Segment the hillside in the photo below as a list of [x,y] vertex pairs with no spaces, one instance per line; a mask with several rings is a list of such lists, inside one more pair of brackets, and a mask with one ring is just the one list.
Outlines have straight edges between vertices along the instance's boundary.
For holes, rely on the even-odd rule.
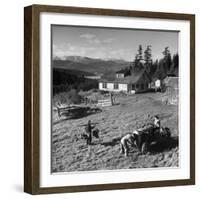
[[79,77],[88,76],[93,76],[96,74],[88,72],[79,70],[70,69],[66,69],[61,67],[62,68],[57,67],[59,68],[54,68],[53,71],[54,72],[58,71],[73,75],[75,75]]
[[86,57],[74,56],[70,56],[65,59],[66,60],[61,60],[57,59],[53,60],[53,68],[71,69],[76,70],[93,73],[98,74],[103,74],[112,73],[119,70],[120,69],[130,65],[130,63],[126,61],[120,60],[107,60],[95,59]]
[[83,76],[91,76],[95,75],[91,73],[78,70],[72,70],[60,68],[54,68],[53,71],[53,95],[55,95],[57,93],[65,91],[66,92],[74,88],[80,90],[80,89],[84,90],[88,90],[93,88],[97,88],[98,86],[98,82],[95,80],[88,79]]

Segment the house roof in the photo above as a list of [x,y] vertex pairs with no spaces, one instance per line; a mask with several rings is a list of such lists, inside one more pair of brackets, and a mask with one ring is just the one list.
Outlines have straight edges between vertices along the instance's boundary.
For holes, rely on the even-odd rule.
[[161,80],[161,79],[157,77],[153,77],[152,80],[152,81],[156,82],[154,81],[160,80]]
[[164,80],[170,77],[175,77],[175,78],[178,76],[172,73],[166,73],[168,74],[160,73],[158,74],[157,72],[154,76],[153,74],[152,81],[161,80],[163,81]]
[[98,81],[103,82],[119,83],[124,83],[128,84],[130,83],[132,84],[137,83],[144,73],[146,73],[149,79],[151,80],[149,76],[145,70],[140,70],[142,71],[136,71],[129,76],[127,76],[123,78],[114,78],[116,77],[105,79],[101,79]]
[[127,73],[127,69],[122,69],[118,71],[117,70],[116,74],[123,74]]

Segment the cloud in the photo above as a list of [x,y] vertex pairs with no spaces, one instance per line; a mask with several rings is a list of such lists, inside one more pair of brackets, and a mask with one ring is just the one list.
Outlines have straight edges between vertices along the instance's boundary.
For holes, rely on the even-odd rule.
[[57,49],[57,45],[53,44],[53,51],[56,51]]
[[107,53],[107,57],[108,59],[115,58],[128,60],[132,60],[133,55],[132,51],[133,53],[133,49],[128,48],[126,49],[110,49],[109,53],[108,51]]
[[104,40],[103,39],[103,43],[108,43],[108,44],[113,42],[114,41],[116,40],[113,38],[109,38]]
[[102,42],[98,39],[93,39],[87,42],[90,42],[88,43],[96,44],[100,44]]
[[83,38],[88,40],[96,38],[96,35],[92,34],[91,34],[87,33],[89,34],[84,34],[80,35],[80,38]]
[[84,34],[80,35],[80,39],[81,38],[85,39],[87,43],[94,44],[100,44],[101,42],[97,37],[96,35],[92,34],[91,34],[87,33],[89,34]]
[[79,35],[81,36],[79,37],[87,40],[85,41],[91,44],[109,44],[113,42],[114,41],[116,40],[112,38],[108,38],[103,40],[99,39],[96,35],[88,33],[86,34]]
[[60,45],[60,46],[53,45],[53,57],[58,57],[62,59],[63,59],[67,56],[71,56],[75,55],[84,56],[82,57],[90,55],[92,56],[95,53],[93,52],[98,52],[98,49],[94,47],[88,47],[76,45],[68,44],[64,46]]

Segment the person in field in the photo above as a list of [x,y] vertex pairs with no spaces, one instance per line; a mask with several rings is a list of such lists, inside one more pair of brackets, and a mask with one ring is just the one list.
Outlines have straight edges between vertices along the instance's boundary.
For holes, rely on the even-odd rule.
[[132,132],[134,133],[129,133],[123,137],[122,138],[120,142],[121,153],[122,153],[123,155],[124,153],[127,158],[130,148],[129,150],[129,146],[133,146],[132,147],[135,145],[136,147],[136,143],[137,133],[136,133]]
[[159,117],[156,115],[154,118],[154,125],[153,123],[154,127],[154,134],[160,134],[162,130],[161,127],[161,123]]
[[92,141],[92,131],[95,127],[96,126],[92,126],[91,121],[92,120],[89,120],[86,126],[85,130],[88,137],[87,140],[87,145],[91,145]]
[[158,116],[156,115],[154,118],[154,126],[158,128],[160,128],[160,120]]

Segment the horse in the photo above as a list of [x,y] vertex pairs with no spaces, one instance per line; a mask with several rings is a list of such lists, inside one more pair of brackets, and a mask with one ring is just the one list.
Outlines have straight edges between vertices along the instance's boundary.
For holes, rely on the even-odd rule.
[[121,153],[125,154],[126,158],[128,155],[131,147],[133,147],[137,148],[140,152],[144,154],[148,152],[150,147],[150,145],[152,142],[156,142],[162,139],[169,138],[171,135],[170,129],[168,127],[160,128],[154,128],[153,124],[151,127],[151,125],[144,128],[143,128],[136,130],[132,132],[127,133],[126,135],[121,138],[120,145]]

